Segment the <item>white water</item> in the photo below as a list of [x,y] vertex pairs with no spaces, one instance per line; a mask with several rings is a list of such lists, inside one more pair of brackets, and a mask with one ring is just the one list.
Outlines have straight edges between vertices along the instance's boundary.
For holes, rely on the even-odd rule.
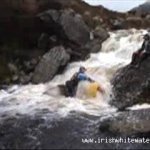
[[[110,114],[115,111],[115,108],[109,107],[108,103],[110,99],[111,88],[110,81],[115,71],[119,68],[130,63],[132,54],[135,51],[141,46],[142,42],[142,34],[146,31],[142,30],[137,30],[131,29],[133,30],[123,30],[112,33],[110,33],[110,38],[103,43],[102,51],[96,54],[91,54],[91,57],[86,61],[82,62],[78,62],[72,63],[66,67],[66,69],[62,75],[57,76],[50,82],[45,84],[21,86],[17,85],[12,87],[7,91],[3,90],[0,91],[0,118],[6,116],[14,116],[18,114],[26,115],[24,114],[32,115],[36,115],[41,112],[45,113],[45,117],[51,118],[67,117],[68,113],[72,111],[83,112],[89,114],[98,116],[106,114]],[[101,86],[105,89],[106,93],[103,95],[99,94],[96,99],[67,98],[61,95],[58,90],[57,85],[64,84],[66,80],[70,79],[71,76],[78,70],[81,65],[87,67],[87,73],[90,77],[99,82]],[[83,96],[81,92],[84,85],[79,85],[78,91],[79,95]],[[46,114],[47,110],[51,112]]]

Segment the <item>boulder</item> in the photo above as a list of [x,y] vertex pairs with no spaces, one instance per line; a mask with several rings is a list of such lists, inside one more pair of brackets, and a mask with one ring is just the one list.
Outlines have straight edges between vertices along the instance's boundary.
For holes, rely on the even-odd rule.
[[[81,15],[80,15],[76,13],[71,9],[66,9],[64,10],[49,10],[42,13],[38,15],[43,24],[49,28],[49,31],[54,31],[55,36],[56,35],[58,41],[59,38],[61,42],[63,38],[63,43],[69,47],[73,50],[73,54],[72,52],[71,55],[75,55],[75,59],[82,59],[87,58],[88,54],[92,52],[96,52],[100,51],[102,42],[108,38],[109,36],[108,32],[99,26],[92,32],[91,32],[89,28],[85,23]],[[50,37],[49,39],[48,37],[46,41],[45,38],[44,39],[45,42],[40,42],[40,44],[38,44],[43,46],[41,47],[48,47],[42,44],[43,43],[48,43],[47,41],[50,41]],[[43,41],[44,40],[39,40],[39,41]]]
[[33,75],[32,82],[36,84],[38,83],[45,82],[46,82],[52,79],[58,72],[60,68],[60,67],[64,67],[70,59],[70,55],[66,52],[65,48],[61,46],[58,46],[53,48],[43,56],[39,63],[36,67]]
[[100,51],[101,49],[101,44],[102,42],[100,40],[96,39],[94,40],[93,40],[87,44],[86,43],[86,48],[91,50],[89,51],[92,53],[96,53]]
[[113,99],[110,103],[120,109],[124,109],[125,108],[136,104],[149,103],[150,103],[150,64],[150,58],[146,58],[142,63],[139,68],[136,68],[130,65],[126,66],[123,68],[119,69],[112,80],[113,90],[112,88],[113,94]]
[[141,109],[139,110],[135,110],[123,112],[120,113],[116,116],[111,117],[104,120],[103,121],[100,125],[99,129],[101,130],[99,131],[111,132],[118,135],[119,134],[125,135],[128,136],[136,134],[144,134],[150,132],[150,125],[149,127],[150,121],[150,109]]
[[102,42],[106,40],[108,37],[109,39],[109,33],[104,29],[99,26],[97,26],[95,30],[91,32],[90,33],[90,40],[85,46],[85,48],[89,50],[90,53],[96,53],[100,51],[102,46]]
[[104,41],[108,38],[109,38],[109,33],[103,28],[99,26],[97,26],[96,29],[95,28],[93,35],[94,33],[94,37],[99,39],[103,42]]
[[58,30],[57,32],[58,34],[62,33],[62,35],[57,35],[59,36],[63,36],[61,37],[66,38],[70,41],[74,42],[76,44],[81,46],[81,45],[85,44],[89,41],[90,35],[89,29],[87,25],[84,22],[82,18],[79,14],[76,14],[73,10],[69,9],[65,10],[59,10],[61,11],[55,10],[49,10],[40,14],[39,13],[39,18],[45,23],[50,26],[51,26],[52,29],[56,31],[56,26]]
[[88,27],[83,20],[81,15],[77,14],[73,11],[69,11],[67,10],[63,12],[61,16],[60,22],[63,29],[66,35],[70,41],[72,41],[77,44],[80,45],[86,44],[90,39],[90,36],[89,31],[90,31]]
[[123,20],[116,19],[115,21],[114,19],[114,23],[113,21],[111,29],[114,30],[118,30],[126,28],[125,27],[123,21]]

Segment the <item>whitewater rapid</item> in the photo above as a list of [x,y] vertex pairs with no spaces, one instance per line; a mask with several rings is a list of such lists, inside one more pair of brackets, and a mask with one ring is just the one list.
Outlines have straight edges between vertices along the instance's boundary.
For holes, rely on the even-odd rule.
[[[30,84],[25,86],[15,85],[6,90],[0,90],[0,119],[8,116],[29,115],[33,116],[36,115],[41,115],[50,119],[66,117],[69,113],[74,111],[88,114],[98,116],[103,115],[107,115],[111,114],[117,110],[109,105],[109,101],[111,100],[110,94],[111,96],[111,86],[110,81],[114,74],[116,70],[130,63],[131,59],[132,53],[138,49],[139,49],[142,43],[143,35],[146,31],[144,30],[139,30],[132,29],[128,30],[122,30],[114,32],[110,32],[110,37],[103,43],[101,52],[95,54],[91,54],[89,59],[85,61],[75,62],[68,65],[62,75],[57,75],[53,80],[45,84],[34,85]],[[106,93],[104,95],[98,94],[97,98],[91,99],[85,99],[80,97],[81,95],[82,87],[80,84],[77,92],[79,96],[75,98],[67,98],[61,95],[57,86],[64,83],[78,70],[80,66],[85,66],[87,69],[87,73],[91,78],[95,80],[105,89]]]

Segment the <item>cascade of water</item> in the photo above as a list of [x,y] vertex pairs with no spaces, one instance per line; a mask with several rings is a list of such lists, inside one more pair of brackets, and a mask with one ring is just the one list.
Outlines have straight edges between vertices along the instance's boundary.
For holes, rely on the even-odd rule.
[[[8,91],[2,90],[0,92],[0,116],[7,115],[25,114],[32,115],[39,113],[44,110],[50,112],[52,117],[56,117],[56,115],[61,117],[65,117],[70,111],[78,111],[94,115],[101,115],[106,113],[110,113],[116,110],[108,105],[109,97],[111,90],[110,80],[113,76],[114,72],[119,68],[124,66],[130,63],[132,54],[135,51],[141,46],[142,42],[142,34],[146,31],[142,30],[138,30],[132,29],[130,30],[122,30],[110,33],[110,38],[104,42],[102,47],[102,51],[96,54],[92,54],[88,60],[79,62],[75,62],[68,65],[65,70],[63,74],[57,76],[50,82],[45,84],[33,85],[32,84],[24,86],[12,86]],[[96,99],[88,99],[84,100],[79,98],[67,98],[61,95],[56,85],[64,84],[66,80],[70,79],[70,78],[78,69],[81,65],[87,67],[87,74],[96,81],[105,89],[106,93],[103,95],[99,94]],[[76,92],[80,93],[81,89],[84,86],[79,86],[78,91]]]

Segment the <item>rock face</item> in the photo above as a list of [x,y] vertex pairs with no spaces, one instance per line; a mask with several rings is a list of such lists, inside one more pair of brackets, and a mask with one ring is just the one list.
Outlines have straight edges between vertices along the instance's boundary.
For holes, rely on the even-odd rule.
[[63,11],[65,12],[61,15],[60,22],[60,23],[68,39],[81,46],[82,45],[86,44],[90,39],[90,30],[83,20],[81,16],[81,15],[73,13],[75,12],[67,11]]
[[37,83],[46,82],[52,79],[57,72],[59,71],[60,67],[64,67],[68,62],[70,58],[70,56],[66,51],[64,48],[65,47],[59,46],[61,47],[55,47],[45,54],[36,67],[33,75],[33,83]]
[[124,112],[120,113],[116,116],[112,118],[109,118],[102,122],[100,126],[100,130],[103,131],[105,126],[105,131],[108,132],[110,131],[111,132],[116,134],[129,135],[145,133],[149,133],[150,131],[150,125],[149,127],[150,119],[150,109],[140,109],[142,110],[137,110]]
[[[61,11],[55,10],[49,10],[40,14],[39,15],[40,20],[44,23],[43,24],[49,28],[49,32],[50,30],[54,31],[54,32],[58,38],[62,39],[67,42],[65,44],[76,50],[73,50],[80,53],[81,51],[81,47],[85,45],[86,43],[90,41],[90,30],[88,26],[85,23],[80,15],[75,13],[74,11],[70,9],[71,10],[59,10]],[[88,55],[89,51],[85,49],[83,50],[87,52],[82,52],[85,54],[87,53]],[[82,53],[81,54],[82,56]]]
[[90,42],[88,42],[85,46],[91,53],[95,53],[100,51],[102,44],[102,42],[106,40],[109,36],[110,35],[106,32],[107,31],[99,26],[92,32],[90,32],[90,40],[91,38]]
[[125,108],[133,105],[139,103],[137,104],[146,103],[150,103],[150,67],[149,62],[150,64],[150,58],[145,59],[139,68],[136,68],[132,67],[129,65],[119,70],[118,71],[112,81],[113,87],[114,98],[113,99],[110,103],[120,109],[124,109]]
[[[67,1],[65,0],[38,0],[40,1],[32,0],[5,0],[7,1],[2,0],[0,3],[0,45],[0,52],[4,60],[1,65],[3,69],[2,74],[0,71],[0,84],[19,83],[27,83],[31,81],[32,75],[36,65],[32,65],[32,68],[25,66],[26,62],[30,62],[36,58],[37,63],[41,57],[52,48],[57,46],[62,45],[68,49],[73,49],[68,51],[71,58],[70,61],[79,60],[87,58],[90,52],[95,52],[99,51],[101,47],[101,43],[110,35],[103,29],[97,34],[100,36],[96,36],[91,41],[90,36],[90,32],[95,29],[89,26],[84,17],[84,13],[86,9],[93,13],[95,9],[91,7],[85,3],[78,0]],[[17,71],[12,73],[7,66],[10,64],[17,66]],[[92,17],[91,15],[90,21],[92,21]],[[99,14],[102,11],[98,11]],[[27,76],[31,78],[27,79]]]
[[[81,15],[80,15],[76,13],[72,9],[68,9],[66,10],[59,10],[61,11],[55,10],[49,10],[38,15],[41,21],[44,25],[48,27],[47,32],[48,34],[50,30],[51,31],[54,31],[55,36],[56,34],[57,39],[62,39],[60,40],[61,42],[63,38],[63,43],[69,47],[71,47],[74,53],[77,58],[86,58],[87,55],[91,52],[96,52],[100,50],[101,48],[101,43],[109,37],[109,35],[107,32],[107,31],[100,27],[97,29],[95,29],[94,33],[89,30],[91,30],[85,23]],[[95,51],[95,47],[92,45],[97,46]],[[46,47],[46,44],[45,46],[42,47]],[[93,38],[90,37],[93,36]],[[47,43],[48,42],[44,43],[47,44]]]

